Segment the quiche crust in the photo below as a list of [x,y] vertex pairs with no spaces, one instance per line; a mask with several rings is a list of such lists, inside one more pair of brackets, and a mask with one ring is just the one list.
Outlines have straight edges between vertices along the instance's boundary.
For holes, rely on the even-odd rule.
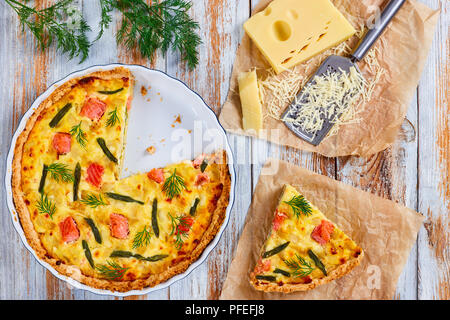
[[[357,257],[353,256],[344,263],[332,270],[327,272],[328,275],[322,278],[314,278],[308,283],[282,283],[272,282],[256,279],[257,274],[254,270],[250,274],[250,282],[256,290],[266,292],[290,293],[300,291],[307,291],[315,288],[318,286],[329,283],[347,274],[360,264],[364,256],[364,251],[358,246],[359,253]],[[282,202],[288,186],[285,185],[278,200],[278,208]],[[261,254],[264,250],[264,247],[261,248]]]
[[122,292],[133,290],[141,290],[147,287],[152,287],[166,281],[176,275],[182,273],[195,261],[200,257],[206,247],[216,236],[225,218],[229,200],[231,181],[226,152],[221,150],[222,161],[217,165],[223,189],[214,211],[211,216],[211,222],[203,234],[197,246],[181,261],[171,266],[160,273],[153,274],[146,278],[133,280],[124,280],[116,281],[84,275],[79,267],[67,264],[51,256],[44,247],[38,233],[35,229],[27,206],[24,197],[24,193],[21,186],[22,182],[22,166],[23,150],[31,132],[42,113],[69,92],[80,80],[93,77],[105,80],[117,79],[127,77],[134,83],[134,77],[127,68],[119,67],[111,70],[94,72],[82,77],[71,79],[55,89],[53,93],[40,104],[28,120],[24,129],[17,138],[12,165],[12,187],[14,204],[27,241],[38,257],[53,267],[59,273],[93,288]]
[[276,283],[271,283],[255,279],[256,274],[252,273],[250,281],[254,288],[260,291],[269,292],[290,293],[298,291],[307,291],[315,288],[318,286],[329,283],[337,279],[342,277],[347,274],[360,264],[364,256],[364,251],[362,251],[360,255],[356,258],[351,259],[344,264],[333,270],[327,277],[319,279],[313,279],[311,283],[305,284],[284,284],[280,286]]

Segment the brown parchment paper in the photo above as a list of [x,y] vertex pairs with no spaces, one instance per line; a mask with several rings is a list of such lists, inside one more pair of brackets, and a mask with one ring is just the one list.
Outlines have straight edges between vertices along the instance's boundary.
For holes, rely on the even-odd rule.
[[[363,105],[358,116],[362,121],[358,123],[341,126],[337,135],[329,137],[316,147],[311,145],[297,137],[280,121],[268,116],[267,105],[262,106],[265,118],[262,131],[258,133],[244,132],[242,125],[242,115],[237,78],[239,73],[256,67],[259,78],[264,79],[270,66],[250,39],[245,33],[238,49],[231,78],[229,95],[222,109],[219,119],[226,130],[239,134],[257,137],[278,144],[318,153],[328,157],[352,155],[367,156],[382,151],[391,145],[395,140],[413,97],[430,49],[439,15],[439,11],[434,11],[423,4],[414,0],[408,0],[374,46],[380,65],[386,72],[376,87],[370,102]],[[365,24],[374,14],[376,8],[383,5],[384,0],[331,0],[355,27]],[[330,50],[298,66],[294,70],[308,78],[312,75],[323,60],[333,52]],[[373,75],[364,61],[358,64],[364,76],[369,79]],[[263,10],[272,0],[261,0],[255,8],[253,13]],[[355,47],[359,39],[356,35],[348,43],[351,48]],[[288,106],[279,106],[284,111]]]
[[[421,214],[398,204],[305,169],[280,160],[269,160],[264,167],[253,196],[253,200],[248,213],[245,226],[223,288],[220,299],[251,299],[255,300],[272,299],[282,300],[295,299],[393,299],[398,279],[407,260],[424,218]],[[291,184],[302,193],[342,230],[363,248],[365,255],[360,265],[345,276],[335,281],[306,292],[298,292],[289,294],[265,293],[254,290],[249,281],[249,274],[256,264],[260,250],[268,234],[282,188],[286,184]]]

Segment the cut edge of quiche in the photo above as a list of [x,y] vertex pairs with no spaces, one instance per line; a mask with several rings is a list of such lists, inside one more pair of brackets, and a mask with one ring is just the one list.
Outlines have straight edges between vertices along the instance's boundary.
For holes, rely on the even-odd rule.
[[[126,292],[132,290],[141,290],[149,287],[153,287],[187,270],[190,265],[199,258],[211,241],[214,239],[225,219],[228,205],[231,186],[231,181],[226,150],[220,150],[213,154],[204,156],[217,160],[210,165],[215,165],[222,187],[221,193],[215,200],[215,209],[211,214],[210,223],[205,229],[197,244],[192,251],[181,259],[172,262],[170,266],[162,272],[151,274],[145,278],[133,279],[125,279],[118,281],[84,274],[76,265],[67,264],[50,254],[44,246],[34,225],[28,208],[29,204],[22,189],[22,160],[24,156],[24,148],[35,125],[42,117],[46,110],[54,105],[68,93],[79,83],[94,78],[105,80],[124,78],[130,79],[129,97],[132,97],[134,78],[130,71],[124,67],[119,67],[111,70],[94,72],[87,75],[69,80],[54,90],[52,94],[41,103],[27,121],[26,126],[17,139],[15,147],[12,168],[12,181],[13,199],[21,225],[28,243],[34,251],[38,258],[52,266],[56,271],[65,276],[70,277],[84,284],[95,288],[121,292]],[[126,113],[122,135],[122,151],[116,155],[118,160],[117,165],[116,179],[119,179],[124,154],[127,117]]]
[[364,255],[364,251],[349,237],[332,222],[326,218],[324,214],[301,194],[292,185],[285,185],[279,199],[272,223],[270,232],[261,250],[258,261],[250,276],[250,282],[257,291],[289,293],[299,291],[305,291],[313,289],[320,285],[326,284],[344,276],[359,265]]

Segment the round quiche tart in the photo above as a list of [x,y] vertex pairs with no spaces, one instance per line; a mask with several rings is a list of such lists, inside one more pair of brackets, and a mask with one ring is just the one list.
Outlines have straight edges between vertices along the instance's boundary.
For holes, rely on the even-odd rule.
[[58,88],[38,106],[18,138],[14,151],[12,180],[13,198],[26,238],[38,257],[49,264],[60,273],[94,288],[123,292],[151,287],[185,271],[201,254],[218,232],[225,218],[231,184],[226,152],[222,150],[161,168],[154,168],[148,172],[119,179],[123,157],[128,115],[131,110],[134,77],[127,68],[119,67],[112,70],[94,72],[86,76],[69,80]]

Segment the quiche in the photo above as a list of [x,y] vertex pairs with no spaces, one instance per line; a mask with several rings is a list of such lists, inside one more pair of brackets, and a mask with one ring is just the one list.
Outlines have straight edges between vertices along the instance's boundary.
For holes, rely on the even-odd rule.
[[119,180],[124,152],[128,113],[132,112],[131,107],[134,80],[130,71],[122,66],[113,70],[96,72],[80,78],[72,79],[59,87],[44,101],[40,104],[28,121],[15,146],[12,181],[14,202],[27,240],[40,259],[48,263],[60,273],[95,288],[124,292],[154,286],[184,271],[197,259],[217,233],[224,219],[230,192],[230,176],[225,152],[220,150],[212,154],[201,154],[196,158],[128,177]]
[[272,221],[271,231],[262,248],[260,256],[256,266],[250,275],[250,281],[254,288],[260,291],[288,293],[298,291],[306,291],[330,282],[345,275],[359,264],[364,254],[362,249],[333,223],[324,216],[320,211],[292,186],[285,185]]

